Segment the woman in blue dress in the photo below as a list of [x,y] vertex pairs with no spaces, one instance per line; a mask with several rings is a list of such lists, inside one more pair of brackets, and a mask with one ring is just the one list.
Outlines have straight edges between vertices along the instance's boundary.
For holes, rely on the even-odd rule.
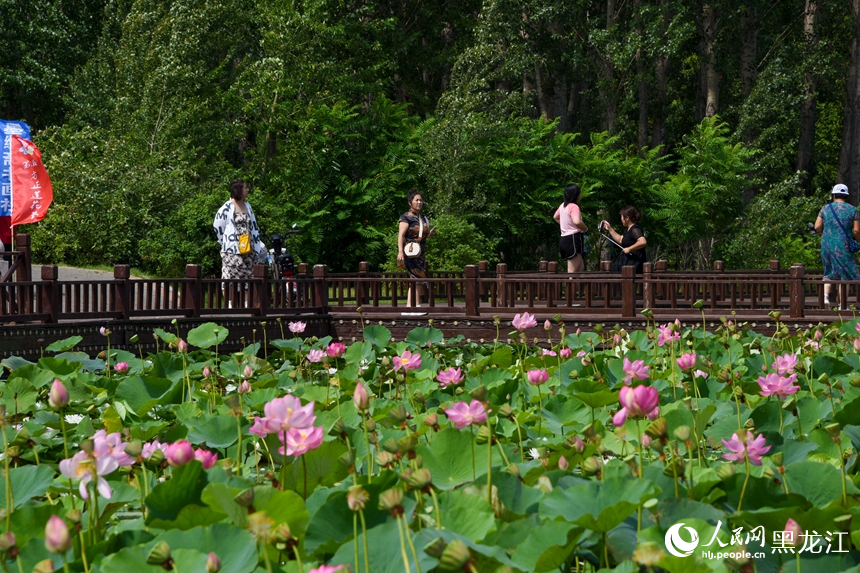
[[[846,202],[850,194],[845,184],[836,184],[831,192],[832,202],[821,209],[814,225],[816,232],[822,234],[821,257],[824,268],[824,305],[829,306],[830,302],[829,297],[832,285],[829,281],[860,281],[860,271],[849,247],[850,239],[860,238],[860,215],[857,208]],[[847,307],[847,301],[840,301],[840,307]]]

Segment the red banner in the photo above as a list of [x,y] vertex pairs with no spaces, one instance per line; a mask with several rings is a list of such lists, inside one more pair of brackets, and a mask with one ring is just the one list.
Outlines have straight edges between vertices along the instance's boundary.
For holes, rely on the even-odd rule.
[[41,153],[32,142],[12,134],[11,160],[12,206],[11,225],[15,226],[25,224],[34,223],[43,219],[53,199],[52,186],[50,179],[41,159]]

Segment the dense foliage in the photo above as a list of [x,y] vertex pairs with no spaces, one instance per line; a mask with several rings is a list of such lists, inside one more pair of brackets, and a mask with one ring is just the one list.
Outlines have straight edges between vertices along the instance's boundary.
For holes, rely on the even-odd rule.
[[[641,331],[566,332],[563,324],[538,324],[529,314],[517,315],[507,341],[446,340],[433,326],[415,328],[400,342],[382,325],[367,326],[363,340],[347,346],[330,339],[302,338],[303,324],[295,321],[275,341],[264,338],[229,356],[218,352],[229,331],[210,322],[188,332],[187,341],[158,329],[159,350],[147,355],[110,348],[111,330],[104,329],[105,350],[94,358],[74,349],[81,336],[53,343],[36,364],[16,357],[2,361],[9,378],[0,384],[1,431],[4,441],[0,554],[5,570],[110,573],[175,571],[328,573],[348,564],[354,573],[418,571],[520,572],[661,570],[666,571],[856,571],[860,558],[860,413],[858,320],[791,333],[775,313],[776,334],[767,338],[725,318],[715,331],[677,324],[653,325]],[[795,535],[786,547],[783,530]]]
[[[202,263],[207,274],[217,272],[219,259],[210,226],[216,206],[227,198],[228,181],[241,176],[253,185],[251,200],[265,233],[281,232],[295,221],[307,231],[293,245],[300,259],[345,271],[366,259],[376,268],[391,264],[390,243],[407,191],[415,185],[426,192],[431,215],[460,218],[480,230],[478,259],[506,261],[512,268],[534,268],[539,258],[557,258],[556,227],[551,218],[566,182],[578,181],[586,191],[584,215],[593,230],[602,209],[616,220],[618,208],[631,203],[644,212],[651,254],[680,267],[703,267],[719,256],[740,267],[760,266],[760,252],[815,262],[815,239],[795,230],[781,242],[752,222],[756,195],[767,195],[769,204],[794,210],[792,198],[823,203],[828,189],[841,179],[860,197],[859,105],[851,46],[859,41],[856,2],[797,0],[706,3],[671,0],[477,1],[367,2],[235,0],[89,0],[73,3],[39,3],[24,11],[14,2],[0,3],[0,14],[11,33],[0,40],[0,99],[6,118],[30,121],[55,184],[55,203],[45,221],[28,229],[41,262],[132,264],[155,273],[178,275],[186,262]],[[463,253],[447,254],[449,241],[439,259],[446,264],[461,261]]]

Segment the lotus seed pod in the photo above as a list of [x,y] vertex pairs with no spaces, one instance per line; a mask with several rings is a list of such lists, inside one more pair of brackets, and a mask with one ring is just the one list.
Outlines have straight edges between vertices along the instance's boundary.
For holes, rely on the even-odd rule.
[[719,466],[716,471],[719,478],[724,481],[728,479],[736,473],[736,468],[735,470],[734,464],[726,463]]
[[840,424],[836,423],[832,423],[825,426],[825,429],[832,438],[838,438],[841,433],[841,429]]
[[287,522],[285,522],[278,525],[274,531],[273,537],[277,542],[281,543],[285,543],[292,539],[291,530]]
[[549,493],[553,491],[553,487],[551,481],[546,475],[541,475],[538,479],[536,483],[536,487],[545,493]]
[[513,413],[512,407],[508,404],[504,404],[499,408],[498,413],[501,418],[509,418]]
[[255,496],[254,488],[246,488],[246,489],[237,494],[234,498],[235,502],[242,507],[249,507],[253,504]]
[[601,467],[601,463],[597,458],[593,457],[589,457],[582,461],[581,468],[584,475],[588,476],[592,476],[596,474],[600,471]]
[[170,558],[171,552],[169,544],[165,541],[160,541],[152,548],[147,557],[146,562],[151,565],[161,565],[167,562]]
[[382,467],[385,467],[395,462],[395,456],[391,453],[386,451],[382,451],[377,454],[375,460],[378,465]]
[[475,389],[471,393],[472,398],[481,402],[485,402],[487,399],[487,390],[485,386],[479,386]]
[[140,440],[136,439],[126,444],[124,449],[127,454],[135,458],[136,458],[141,454],[143,445]]
[[400,423],[408,418],[408,413],[403,405],[398,405],[391,409],[388,415],[395,423]]
[[81,522],[82,514],[82,509],[74,509],[67,512],[65,516],[68,521],[74,524],[77,524]]
[[350,450],[341,455],[338,460],[341,464],[348,468],[353,466],[355,462],[355,458],[354,451]]
[[347,498],[348,507],[351,511],[356,512],[364,509],[365,505],[369,498],[369,495],[367,491],[359,485],[353,485],[348,489]]
[[680,441],[685,442],[690,439],[691,432],[689,426],[683,425],[678,427],[677,427],[673,433],[676,439]]
[[784,452],[778,452],[769,456],[771,460],[775,465],[779,466],[783,466],[784,462]]
[[402,503],[404,495],[404,491],[400,489],[392,488],[380,494],[379,501],[379,509],[390,511],[396,510],[402,507]]
[[399,439],[397,443],[399,450],[403,452],[408,452],[414,450],[418,443],[418,438],[417,434],[410,434]]
[[397,441],[393,436],[384,441],[382,445],[383,450],[387,452],[392,454],[397,453],[399,449]]
[[365,422],[365,428],[367,432],[374,432],[376,429],[376,423],[372,418],[370,419],[366,419]]
[[436,538],[436,539],[427,544],[423,549],[426,554],[437,559],[441,556],[445,549],[446,545],[445,541],[441,538]]
[[476,439],[477,444],[482,445],[486,444],[490,438],[490,431],[485,424],[479,427]]
[[413,472],[411,476],[405,481],[412,489],[421,490],[423,489],[432,482],[432,474],[427,468],[419,468]]
[[[663,474],[668,477],[673,477],[676,475],[681,478],[684,475],[685,465],[684,459],[680,457],[676,457],[673,461],[668,462],[664,469]],[[673,468],[673,463],[674,465],[674,471]]]
[[344,421],[339,417],[333,425],[329,433],[331,435],[336,436],[340,435],[345,432],[346,428]]
[[438,417],[436,413],[428,414],[424,419],[423,422],[424,425],[432,427],[438,425]]
[[32,571],[34,573],[54,573],[54,567],[53,563],[51,559],[45,559],[45,560],[38,562],[34,567]]
[[450,571],[448,572],[462,571],[469,560],[471,556],[468,547],[461,540],[455,539],[446,546],[440,558],[439,567],[440,571]]

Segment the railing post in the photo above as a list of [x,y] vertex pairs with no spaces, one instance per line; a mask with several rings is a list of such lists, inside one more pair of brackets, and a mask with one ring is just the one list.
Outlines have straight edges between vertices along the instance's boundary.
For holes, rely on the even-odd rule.
[[804,291],[804,279],[805,269],[803,263],[796,263],[790,267],[789,273],[790,287],[790,318],[795,319],[800,319],[804,317],[805,292]]
[[129,319],[131,310],[131,286],[129,281],[130,277],[130,266],[126,264],[114,265],[114,279],[115,283],[114,308],[120,314],[120,319]]
[[643,303],[645,307],[653,310],[655,303],[655,298],[654,285],[652,282],[652,276],[653,264],[649,262],[645,262],[643,265]]
[[254,282],[252,283],[254,296],[253,297],[253,305],[257,310],[259,316],[266,316],[269,305],[268,276],[268,266],[261,264],[254,264],[253,273]]
[[[366,301],[366,284],[360,280],[356,284],[356,306],[363,306]],[[359,279],[366,279],[369,271],[369,263],[365,261],[360,261],[359,266],[358,275]]]
[[41,266],[41,280],[47,282],[42,288],[42,298],[41,296],[42,309],[49,317],[47,322],[52,323],[57,323],[60,309],[59,286],[57,283],[58,277],[58,266]]
[[601,260],[600,263],[599,270],[604,272],[608,272],[612,269],[611,268],[612,261],[605,260]]
[[[559,297],[559,293],[557,292],[558,284],[552,281],[546,283],[546,306],[550,308],[555,306],[555,299]],[[547,265],[547,273],[553,276],[557,274],[558,261],[549,261]]]
[[621,268],[622,286],[621,290],[622,300],[622,318],[631,318],[635,316],[635,287],[634,283],[635,273],[635,266],[630,265],[626,265]]
[[202,284],[201,286],[202,270],[199,264],[186,264],[185,276],[188,281],[184,283],[183,304],[183,308],[188,311],[190,317],[196,317],[200,316],[202,308]]
[[771,272],[776,272],[780,270],[780,261],[775,259],[771,259],[769,262],[769,267]]
[[475,316],[479,316],[478,292],[477,289],[478,267],[475,265],[467,265],[464,267],[465,297],[465,313],[467,317]]
[[506,263],[498,263],[496,272],[497,276],[497,288],[499,295],[499,306],[504,307],[508,307],[508,297],[506,277],[505,276],[507,267]]
[[326,313],[329,311],[328,306],[328,295],[327,266],[324,264],[318,264],[313,266],[313,273],[316,303],[321,309],[321,313]]
[[[478,282],[478,294],[481,302],[486,302],[488,297],[487,284],[483,282]],[[479,278],[486,278],[488,270],[488,261],[478,261],[478,274]]]
[[30,235],[25,233],[18,233],[15,237],[15,250],[19,251],[22,261],[16,272],[16,280],[19,282],[28,282],[32,280],[32,273],[31,268],[32,260],[32,256],[30,240]]

